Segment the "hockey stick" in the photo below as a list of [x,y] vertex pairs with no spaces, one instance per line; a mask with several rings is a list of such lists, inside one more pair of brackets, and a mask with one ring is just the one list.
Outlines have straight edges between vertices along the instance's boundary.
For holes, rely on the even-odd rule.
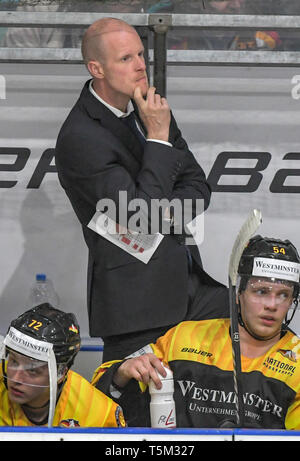
[[234,243],[231,254],[229,264],[229,295],[230,309],[231,331],[233,366],[233,370],[234,388],[236,396],[236,422],[237,427],[243,427],[245,413],[244,409],[241,361],[240,342],[238,316],[238,310],[236,300],[236,289],[239,263],[243,252],[249,240],[259,227],[262,221],[262,216],[260,211],[254,209],[247,218],[240,230]]

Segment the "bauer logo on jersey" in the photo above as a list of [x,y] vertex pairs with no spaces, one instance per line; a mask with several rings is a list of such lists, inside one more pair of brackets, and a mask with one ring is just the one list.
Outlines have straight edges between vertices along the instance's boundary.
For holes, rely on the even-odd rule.
[[275,260],[271,258],[261,258],[257,257],[259,258],[254,258],[253,266],[252,275],[257,276],[267,277],[279,279],[286,280],[294,282],[299,282],[300,264],[288,261],[282,260]]

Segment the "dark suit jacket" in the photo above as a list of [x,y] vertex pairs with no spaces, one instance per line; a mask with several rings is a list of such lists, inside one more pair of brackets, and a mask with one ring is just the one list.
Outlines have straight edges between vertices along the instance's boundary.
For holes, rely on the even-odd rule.
[[[169,140],[173,147],[154,142],[147,142],[144,150],[128,127],[89,92],[89,80],[85,85],[79,98],[62,127],[58,137],[56,149],[56,164],[60,181],[68,196],[82,227],[85,240],[89,250],[88,277],[88,308],[90,331],[91,336],[109,336],[177,324],[186,317],[188,294],[187,286],[188,278],[188,267],[184,235],[166,235],[149,263],[146,265],[86,227],[95,213],[98,200],[104,198],[113,199],[118,206],[119,191],[127,191],[128,201],[134,198],[143,198],[150,204],[150,199],[175,198],[203,199],[206,209],[210,199],[210,189],[206,181],[203,171],[188,148],[172,116]],[[218,284],[201,269],[200,255],[196,246],[190,246],[192,254],[199,266],[200,275],[207,284]]]

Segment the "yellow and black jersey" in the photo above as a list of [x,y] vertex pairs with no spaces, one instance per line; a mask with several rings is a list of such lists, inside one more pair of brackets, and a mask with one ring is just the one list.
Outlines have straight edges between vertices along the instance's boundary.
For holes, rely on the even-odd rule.
[[[219,320],[195,321],[183,322],[170,330],[158,340],[156,344],[151,344],[152,351],[172,369],[174,378],[177,427],[219,427],[227,420],[235,421],[235,395],[233,387],[233,379],[232,350],[230,334],[230,319],[217,319]],[[262,356],[255,358],[242,357],[243,384],[246,427],[254,427],[274,429],[300,429],[300,339],[291,332],[287,332],[279,341]],[[103,365],[96,371],[93,380],[93,384],[104,379],[106,367],[115,368],[120,365],[112,362]]]
[[[121,407],[104,394],[94,387],[86,380],[75,372],[69,371],[57,403],[53,422],[53,426],[68,427],[126,427]],[[20,405],[10,400],[3,376],[0,370],[0,426],[36,426],[26,416]]]

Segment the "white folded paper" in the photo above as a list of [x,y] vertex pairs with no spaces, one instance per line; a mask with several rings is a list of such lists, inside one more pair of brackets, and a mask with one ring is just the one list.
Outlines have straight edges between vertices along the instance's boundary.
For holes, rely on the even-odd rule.
[[164,236],[160,233],[152,234],[144,234],[136,232],[132,232],[128,229],[119,225],[105,214],[97,211],[89,223],[87,227],[94,231],[115,245],[119,247],[139,260],[146,264],[150,261],[154,253],[160,244]]

